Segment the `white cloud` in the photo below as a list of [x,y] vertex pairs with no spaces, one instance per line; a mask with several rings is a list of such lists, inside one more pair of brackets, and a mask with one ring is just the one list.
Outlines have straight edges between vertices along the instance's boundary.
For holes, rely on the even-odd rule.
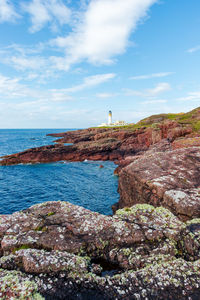
[[47,24],[51,22],[52,29],[55,29],[57,26],[57,24],[62,25],[69,23],[71,12],[69,8],[64,4],[62,0],[32,0],[30,3],[24,2],[22,6],[23,10],[28,13],[31,17],[31,21],[32,25],[30,29],[30,32],[34,33],[40,30]]
[[191,48],[186,51],[189,53],[193,53],[199,51],[200,51],[200,45],[199,44],[198,46]]
[[107,64],[113,62],[113,57],[120,54],[124,53],[129,44],[129,38],[131,33],[134,32],[138,24],[146,15],[150,6],[157,2],[157,0],[128,0],[124,1],[120,0],[92,0],[89,4],[87,9],[75,28],[72,33],[65,37],[60,37],[52,41],[53,44],[64,49],[66,52],[66,56],[64,59],[56,57],[54,59],[59,69],[67,70],[71,64],[83,61],[85,60],[93,64]]
[[167,91],[171,90],[171,87],[169,83],[165,82],[157,84],[154,88],[150,89],[147,89],[143,91],[131,90],[130,89],[126,90],[125,91],[127,96],[136,96],[149,98],[150,97],[155,97]]
[[19,102],[19,105],[25,106],[36,105],[43,105],[48,103],[63,102],[73,101],[74,100],[70,93],[72,93],[101,84],[113,78],[117,75],[111,73],[109,74],[100,74],[84,78],[83,83],[79,85],[74,86],[70,88],[62,89],[48,89],[44,90],[40,88],[34,88],[30,87],[22,82],[22,78],[12,78],[4,76],[0,73],[0,84],[1,98],[1,102],[5,101],[14,100]]
[[194,102],[198,101],[200,104],[200,91],[195,91],[197,92],[192,92],[188,93],[188,95],[184,97],[181,97],[176,100],[180,101],[196,101]]
[[1,73],[0,76],[0,83],[1,99],[3,95],[9,98],[18,97],[22,97],[24,93],[24,89],[25,87],[18,82],[20,82],[20,78],[11,78],[4,76]]
[[141,103],[144,104],[158,104],[165,103],[168,101],[164,99],[156,99],[154,100],[148,100]]
[[46,66],[47,61],[43,58],[35,56],[33,57],[13,56],[9,58],[10,62],[10,64],[14,65],[16,69],[23,70],[31,69],[32,70],[38,70],[42,68],[44,68],[44,66]]
[[57,78],[60,75],[57,71],[55,66],[48,57],[43,56],[41,52],[45,50],[45,45],[36,45],[32,47],[21,46],[13,44],[0,50],[0,63],[8,65],[18,71],[23,71],[23,75],[26,80],[36,80],[40,83],[45,83],[49,77]]
[[148,79],[155,78],[159,78],[168,76],[174,74],[173,72],[163,72],[159,73],[154,73],[146,75],[134,76],[129,79],[138,80]]
[[169,91],[171,88],[170,84],[165,82],[161,83],[159,83],[155,88],[147,90],[147,94],[150,96],[157,96],[157,95],[162,93],[166,91]]
[[16,12],[13,5],[12,4],[9,0],[0,0],[0,23],[7,22],[12,22],[16,20],[19,16]]
[[[58,89],[54,89],[44,90],[31,88],[25,84],[21,83],[22,79],[23,78],[12,78],[6,77],[0,74],[0,82],[1,100],[6,99],[3,101],[11,100],[15,100],[20,101],[19,105],[27,106],[27,107],[34,104],[38,105],[51,102],[64,102],[73,100],[72,96],[68,95],[68,93],[64,90]],[[21,102],[22,101],[27,101],[25,102]]]
[[65,91],[70,92],[75,92],[91,87],[101,84],[116,77],[116,74],[112,73],[107,73],[109,74],[100,74],[91,76],[84,78],[83,83],[79,85],[77,85],[73,87],[65,89]]
[[96,94],[96,97],[102,99],[111,98],[117,96],[117,94],[115,93],[100,93]]
[[[20,1],[22,10],[27,13],[31,20],[31,24],[30,31],[33,33],[38,31],[47,25],[55,28],[57,26],[71,23],[72,31],[67,36],[58,38],[50,41],[50,43],[43,43],[30,47],[16,45],[12,45],[4,49],[4,54],[0,51],[0,58],[1,62],[14,66],[17,70],[29,71],[42,70],[43,76],[39,73],[38,76],[44,78],[49,76],[59,70],[68,71],[71,65],[77,63],[85,61],[94,64],[106,64],[114,61],[115,56],[124,53],[126,49],[130,44],[129,40],[131,33],[135,31],[139,23],[147,15],[148,9],[159,0],[128,0],[124,1],[118,0],[98,0],[84,1],[85,5],[78,4],[79,10],[71,12],[63,0],[36,0],[24,1]],[[8,0],[0,0],[0,5],[8,7],[12,12],[5,14],[10,18],[15,19],[13,7]],[[54,56],[57,50],[65,51],[63,56]],[[40,54],[46,49],[48,50],[43,58]],[[57,46],[51,48],[48,46]],[[48,53],[53,50],[52,54]],[[5,53],[5,49],[9,52]]]

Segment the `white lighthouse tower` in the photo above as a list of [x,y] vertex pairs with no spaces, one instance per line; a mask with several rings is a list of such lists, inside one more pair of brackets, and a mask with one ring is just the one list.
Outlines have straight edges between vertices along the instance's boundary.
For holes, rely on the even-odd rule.
[[112,111],[109,111],[108,118],[108,125],[111,125],[112,123]]

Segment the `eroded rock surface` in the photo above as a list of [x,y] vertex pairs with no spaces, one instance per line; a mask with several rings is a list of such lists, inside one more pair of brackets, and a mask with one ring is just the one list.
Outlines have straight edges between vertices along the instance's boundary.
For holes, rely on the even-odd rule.
[[118,210],[113,217],[105,216],[71,204],[66,202],[49,202],[33,206],[26,210],[9,215],[0,216],[0,234],[1,246],[0,269],[0,299],[43,299],[100,299],[190,299],[198,299],[200,295],[199,287],[200,281],[200,219],[195,219],[186,223],[182,222],[168,210],[162,207],[156,207],[139,204],[132,207]]
[[[155,145],[165,139],[173,143],[176,139],[190,136],[193,132],[193,127],[189,124],[183,124],[174,120],[164,119],[161,123],[150,122],[147,120],[138,124],[124,128],[92,128],[50,135],[62,138],[55,141],[55,145],[44,146],[30,149],[13,155],[4,156],[0,162],[0,165],[10,165],[24,163],[45,163],[65,160],[70,161],[98,160],[110,160],[119,162],[130,156],[141,154],[148,150],[151,145]],[[73,143],[73,145],[64,145],[68,143]],[[173,147],[179,147],[177,143]]]
[[[185,114],[163,114],[146,118],[135,125],[124,128],[93,128],[52,135],[60,138],[56,144],[27,150],[23,152],[7,156],[0,161],[1,166],[22,163],[52,162],[62,160],[74,161],[93,160],[113,160],[119,165],[115,173],[119,175],[120,202],[114,207],[115,216],[105,216],[65,202],[47,202],[13,214],[0,216],[0,300],[17,299],[77,300],[148,299],[190,299],[195,300],[200,299],[200,146],[200,107]],[[64,143],[74,143],[68,146]]]
[[164,152],[148,152],[141,157],[139,157],[121,171],[119,178],[119,188],[120,196],[119,207],[130,206],[137,203],[148,203],[157,206],[163,206],[168,208],[182,220],[186,220],[200,217],[200,147],[192,147]]

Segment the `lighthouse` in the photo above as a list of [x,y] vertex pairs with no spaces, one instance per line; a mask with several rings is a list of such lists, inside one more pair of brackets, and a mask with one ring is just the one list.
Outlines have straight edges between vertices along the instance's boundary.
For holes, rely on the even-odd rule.
[[108,118],[108,125],[111,125],[112,123],[112,111],[109,111]]

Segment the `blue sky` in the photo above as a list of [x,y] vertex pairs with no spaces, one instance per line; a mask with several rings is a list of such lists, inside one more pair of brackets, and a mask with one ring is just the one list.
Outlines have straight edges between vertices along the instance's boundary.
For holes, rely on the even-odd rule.
[[108,111],[112,109],[113,119],[131,122],[136,122],[143,118],[156,113],[186,112],[200,105],[200,0],[194,0],[66,0],[0,0],[0,128],[82,128],[97,125],[107,120]]

